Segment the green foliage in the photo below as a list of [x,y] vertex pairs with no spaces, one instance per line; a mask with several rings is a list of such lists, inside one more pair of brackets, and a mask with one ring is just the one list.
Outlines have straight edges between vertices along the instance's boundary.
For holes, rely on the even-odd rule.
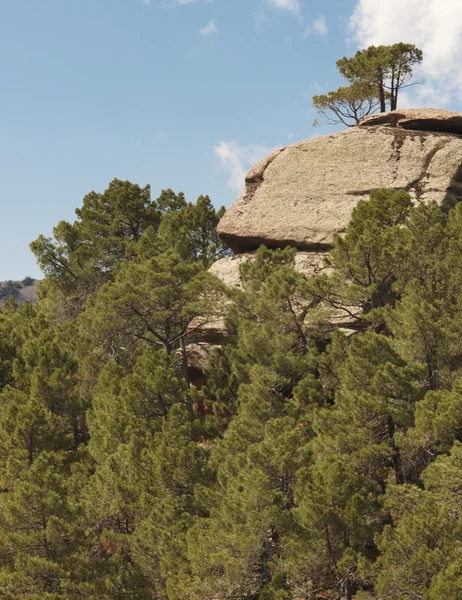
[[341,124],[350,127],[358,124],[362,118],[377,111],[380,104],[377,94],[376,88],[368,83],[363,84],[362,82],[356,81],[348,86],[341,87],[334,91],[323,94],[313,96],[313,105],[319,114],[326,118],[328,123],[335,124]]
[[93,296],[106,283],[113,281],[118,266],[129,263],[141,256],[146,258],[158,253],[163,243],[175,248],[182,257],[188,256],[201,261],[206,268],[217,258],[228,253],[217,237],[215,229],[223,210],[216,212],[207,196],[201,196],[195,204],[187,203],[182,193],[177,195],[171,190],[164,190],[156,201],[151,199],[150,185],[142,188],[130,182],[114,179],[103,194],[92,192],[83,198],[83,207],[76,209],[77,220],[72,224],[62,221],[53,229],[53,239],[40,236],[30,245],[39,265],[47,277],[44,289],[54,318],[60,321],[72,319],[78,314],[84,311],[87,298]]
[[396,110],[399,91],[403,88],[408,87],[412,78],[414,67],[423,61],[423,53],[414,45],[401,42],[390,46],[371,46],[363,50],[358,51],[352,58],[343,57],[337,61],[337,67],[340,73],[350,81],[359,81],[366,82],[376,87],[376,92],[380,100],[380,111],[385,113],[386,107],[385,103],[388,95],[390,103],[390,110]]
[[25,287],[33,285],[35,281],[35,279],[29,276],[26,276],[22,281],[22,285]]
[[422,80],[411,82],[414,68],[422,62],[423,58],[422,51],[412,44],[399,43],[389,46],[371,46],[363,50],[358,50],[352,58],[343,57],[336,62],[339,73],[351,83],[348,87],[340,87],[337,91],[333,91],[323,95],[317,95],[313,97],[313,104],[319,113],[328,117],[328,122],[335,123],[340,123],[350,126],[357,124],[361,118],[378,110],[386,112],[388,103],[390,111],[397,110],[399,91],[412,85],[421,84]]
[[83,198],[83,207],[76,209],[77,220],[72,224],[62,221],[53,229],[53,239],[41,236],[30,245],[39,265],[46,275],[51,286],[59,290],[66,300],[73,298],[77,311],[83,310],[85,299],[112,277],[116,265],[123,259],[132,257],[135,251],[134,246],[149,227],[157,228],[160,220],[159,207],[151,199],[149,186],[142,188],[127,181],[113,180],[103,195],[92,191]]
[[322,275],[314,279],[311,285],[312,292],[321,302],[318,319],[330,318],[336,321],[347,322],[350,327],[364,326],[365,316],[383,306],[395,306],[397,295],[396,282],[405,263],[407,239],[407,231],[402,228],[409,215],[411,204],[410,196],[406,192],[380,189],[372,192],[370,202],[359,202],[353,211],[350,225],[345,236],[336,235],[328,263],[334,270],[332,275]]
[[0,300],[6,301],[9,298],[17,299],[19,295],[22,285],[19,283],[8,280],[0,286]]
[[462,466],[462,447],[456,442],[449,456],[444,455],[427,468],[422,477],[425,486],[423,490],[413,486],[404,486],[400,488],[390,488],[387,495],[387,502],[393,517],[393,525],[387,525],[379,539],[379,547],[381,554],[379,561],[380,569],[377,587],[379,593],[383,593],[385,598],[404,598],[411,589],[413,593],[432,600],[442,596],[446,590],[448,597],[457,598],[460,588],[460,566],[462,546],[460,542],[461,526],[459,515]]
[[[374,190],[369,201],[359,201],[345,235],[336,237],[323,273],[308,278],[295,270],[295,251],[259,249],[241,268],[242,287],[229,289],[206,271],[212,262],[228,253],[215,234],[219,214],[204,195],[194,204],[166,189],[152,202],[148,189],[115,180],[104,194],[88,194],[74,224],[59,224],[51,241],[40,238],[33,245],[46,274],[40,302],[19,306],[10,298],[0,311],[0,594],[7,599],[191,600],[245,598],[256,600],[354,600],[386,600],[459,598],[462,578],[460,499],[462,461],[462,205],[444,214],[435,204],[413,204],[408,193],[398,190]],[[189,342],[195,342],[202,323],[223,318],[227,334],[209,358],[205,385],[193,386],[188,365]]]
[[226,210],[222,207],[219,211],[215,211],[208,196],[199,196],[196,204],[188,203],[181,205],[179,210],[170,210],[164,215],[159,230],[159,234],[171,243],[176,240],[178,245],[181,239],[183,253],[202,263],[206,269],[217,260],[230,253],[219,239],[216,230],[217,223]]

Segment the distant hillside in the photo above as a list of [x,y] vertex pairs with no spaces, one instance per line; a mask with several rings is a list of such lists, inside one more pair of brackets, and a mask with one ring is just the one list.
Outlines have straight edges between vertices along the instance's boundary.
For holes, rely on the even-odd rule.
[[[4,281],[0,282],[0,306],[2,306],[7,299],[12,295],[14,296],[19,305],[27,301],[34,303],[37,301],[37,291],[40,280],[35,280],[30,278],[26,278],[21,281]],[[30,281],[33,281],[28,285],[26,284]]]

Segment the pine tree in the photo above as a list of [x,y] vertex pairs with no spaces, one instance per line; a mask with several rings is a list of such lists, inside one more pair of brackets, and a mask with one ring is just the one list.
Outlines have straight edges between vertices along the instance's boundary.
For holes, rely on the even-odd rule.
[[[270,252],[261,248],[253,263],[242,268],[243,290],[234,292],[234,302],[228,318],[231,335],[235,343],[231,343],[221,368],[228,369],[235,386],[233,402],[227,414],[230,421],[223,439],[211,452],[210,465],[216,473],[216,484],[206,489],[201,487],[196,491],[208,516],[197,521],[188,536],[189,555],[192,571],[192,588],[197,597],[238,596],[257,598],[286,598],[288,593],[282,561],[282,545],[293,524],[294,488],[296,474],[301,465],[309,464],[312,431],[307,420],[307,398],[320,395],[313,378],[318,351],[305,332],[304,319],[310,303],[302,298],[305,280],[292,269],[293,251]],[[307,388],[313,388],[312,394],[307,394]]]
[[442,456],[423,473],[422,478],[425,487],[424,491],[412,485],[399,488],[391,487],[387,495],[387,502],[393,518],[393,524],[387,525],[379,541],[379,548],[381,552],[377,590],[385,598],[398,599],[411,595],[423,597],[433,600],[443,597],[457,598],[460,590],[460,563],[462,556],[460,510],[460,490],[462,467],[462,450],[460,444],[456,442],[449,456]]
[[394,306],[399,292],[395,287],[400,273],[406,263],[406,230],[403,226],[408,219],[411,207],[411,200],[409,194],[403,191],[385,190],[372,191],[370,201],[360,201],[353,211],[350,224],[344,236],[336,236],[327,262],[333,271],[314,277],[309,289],[319,303],[319,316],[321,320],[329,319],[334,322],[347,323],[350,328],[367,328],[368,322],[365,318],[367,313],[389,305]]

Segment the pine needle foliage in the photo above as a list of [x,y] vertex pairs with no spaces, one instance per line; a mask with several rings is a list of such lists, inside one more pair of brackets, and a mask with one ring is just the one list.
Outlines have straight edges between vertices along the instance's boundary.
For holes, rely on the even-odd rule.
[[[12,297],[0,311],[0,595],[12,600],[235,600],[390,600],[459,598],[462,579],[461,508],[462,458],[462,205],[444,213],[434,204],[413,203],[404,190],[375,190],[368,201],[359,201],[345,235],[336,238],[323,273],[308,277],[295,270],[295,250],[260,250],[241,269],[241,287],[229,289],[206,271],[213,261],[229,254],[214,233],[219,214],[204,195],[194,204],[169,189],[153,202],[148,188],[114,180],[104,194],[88,194],[74,224],[59,224],[52,239],[39,238],[32,246],[46,274],[39,303],[17,306]],[[204,384],[195,386],[189,371],[190,344],[197,342],[197,322],[220,317],[228,333],[209,357]]]

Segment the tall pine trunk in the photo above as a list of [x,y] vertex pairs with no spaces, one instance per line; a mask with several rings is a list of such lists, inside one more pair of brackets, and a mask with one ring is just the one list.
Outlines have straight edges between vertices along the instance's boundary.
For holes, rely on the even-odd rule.
[[385,93],[383,85],[383,81],[381,79],[379,86],[380,109],[380,112],[386,112],[386,104]]

